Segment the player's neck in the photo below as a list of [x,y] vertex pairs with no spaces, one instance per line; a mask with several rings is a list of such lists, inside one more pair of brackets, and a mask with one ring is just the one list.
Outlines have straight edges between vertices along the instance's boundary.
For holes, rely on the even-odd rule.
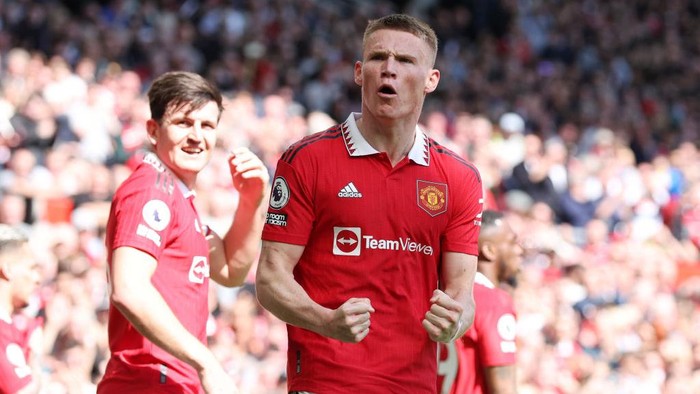
[[481,261],[477,264],[479,265],[478,272],[480,273],[488,279],[492,284],[497,285],[498,283],[498,277],[497,273],[491,266],[493,265],[488,262],[486,262],[482,263]]
[[415,137],[416,123],[407,122],[377,122],[363,116],[357,122],[357,126],[366,141],[377,151],[386,153],[389,157],[392,164],[394,166],[408,155],[415,141]]

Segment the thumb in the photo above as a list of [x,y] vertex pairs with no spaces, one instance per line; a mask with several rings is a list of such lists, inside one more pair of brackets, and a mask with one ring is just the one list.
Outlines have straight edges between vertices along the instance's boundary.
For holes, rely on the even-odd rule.
[[431,303],[437,303],[438,299],[444,294],[441,290],[437,289],[433,291],[433,294],[430,300]]
[[351,303],[359,303],[366,304],[369,312],[373,312],[375,311],[371,304],[371,300],[368,298],[354,298],[350,300],[353,302]]

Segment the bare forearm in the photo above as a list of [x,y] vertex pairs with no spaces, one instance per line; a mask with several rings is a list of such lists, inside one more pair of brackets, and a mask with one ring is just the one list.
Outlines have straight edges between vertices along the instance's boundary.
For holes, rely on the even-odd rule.
[[241,205],[237,210],[231,227],[224,237],[224,243],[226,263],[228,268],[229,278],[228,283],[232,285],[239,285],[243,283],[249,271],[251,266],[258,256],[261,236],[264,223],[264,206],[259,202],[249,202],[241,201]]
[[318,304],[311,299],[303,288],[295,281],[293,277],[285,274],[268,272],[263,274],[259,269],[257,277],[256,286],[258,299],[262,306],[280,319],[291,325],[299,327],[324,335],[323,330],[332,311]]
[[136,329],[146,338],[175,357],[187,363],[199,371],[207,364],[214,361],[213,354],[193,335],[188,331],[184,327],[173,313],[159,292],[151,286],[142,286],[136,291],[128,291],[130,295],[120,298],[113,298],[114,305],[119,309]]
[[475,302],[473,296],[473,284],[476,272],[476,257],[463,255],[462,256],[452,255],[443,263],[444,293],[459,303],[463,309],[460,319],[462,323],[455,337],[460,337],[473,324],[475,308]]
[[466,331],[471,325],[473,323],[475,306],[471,287],[466,288],[462,287],[460,288],[446,288],[444,292],[463,306],[463,312],[461,317],[462,321],[462,333]]

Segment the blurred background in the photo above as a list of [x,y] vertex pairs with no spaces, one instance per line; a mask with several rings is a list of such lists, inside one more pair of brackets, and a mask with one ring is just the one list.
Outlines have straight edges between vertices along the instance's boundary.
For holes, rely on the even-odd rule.
[[[28,333],[39,325],[43,330],[38,362],[45,393],[92,393],[108,358],[106,326],[107,293],[104,229],[112,194],[134,167],[145,144],[145,122],[150,115],[144,93],[156,75],[175,69],[201,73],[225,91],[225,109],[220,126],[220,146],[198,181],[198,210],[214,230],[226,230],[238,201],[225,165],[226,148],[244,144],[260,155],[272,174],[278,157],[291,142],[345,119],[350,111],[360,111],[360,92],[353,80],[353,65],[360,57],[362,33],[368,20],[393,12],[407,12],[432,24],[441,45],[436,65],[443,73],[437,91],[428,96],[421,121],[431,137],[476,164],[485,182],[486,207],[505,211],[527,250],[514,296],[518,315],[518,382],[520,393],[700,393],[700,139],[700,0],[425,0],[379,1],[266,0],[108,1],[0,0],[0,221],[26,228],[43,271],[43,284],[33,303],[14,322]],[[245,393],[285,393],[286,332],[284,324],[260,308],[255,299],[254,267],[245,286],[235,289],[212,288],[209,343]]]

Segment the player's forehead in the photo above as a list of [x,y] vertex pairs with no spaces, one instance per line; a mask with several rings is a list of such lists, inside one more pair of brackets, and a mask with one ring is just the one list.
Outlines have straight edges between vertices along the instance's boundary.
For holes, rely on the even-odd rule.
[[389,52],[398,55],[417,57],[419,56],[429,58],[431,50],[428,44],[423,40],[412,33],[406,31],[390,29],[379,29],[368,35],[364,45],[363,55],[366,58],[368,54],[377,53],[384,53]]
[[185,103],[171,103],[167,107],[163,117],[165,120],[170,119],[182,119],[186,118],[191,119],[196,119],[217,121],[220,115],[219,109],[215,101],[209,101],[200,106],[196,106],[189,102]]

